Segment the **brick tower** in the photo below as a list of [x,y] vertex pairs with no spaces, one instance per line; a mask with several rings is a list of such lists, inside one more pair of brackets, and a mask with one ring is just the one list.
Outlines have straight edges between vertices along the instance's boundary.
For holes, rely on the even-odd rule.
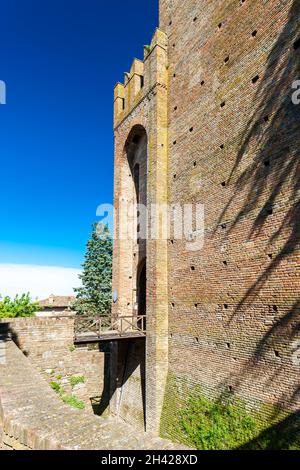
[[[143,61],[135,59],[123,84],[117,84],[114,98],[115,158],[115,203],[116,213],[113,282],[114,298],[113,313],[117,316],[145,312],[147,317],[146,350],[139,346],[126,353],[123,346],[115,353],[120,365],[126,355],[131,366],[116,387],[115,408],[125,419],[135,422],[144,417],[148,431],[177,438],[172,409],[179,407],[194,389],[213,400],[229,394],[242,400],[248,409],[258,414],[260,420],[268,423],[280,407],[291,414],[299,409],[300,368],[297,353],[299,338],[299,169],[300,107],[292,104],[292,82],[300,77],[300,42],[297,24],[300,14],[300,4],[295,0],[186,0],[160,0],[160,24],[149,47],[145,48]],[[132,214],[132,237],[122,236],[122,231],[131,224],[123,219],[122,203],[141,203],[149,209],[152,205],[202,203],[205,209],[205,227],[204,246],[197,251],[187,249],[186,240],[164,235],[144,240],[140,233],[151,228],[153,212],[149,211],[145,228],[138,225],[139,214]],[[130,386],[130,375],[137,371],[136,379]]]

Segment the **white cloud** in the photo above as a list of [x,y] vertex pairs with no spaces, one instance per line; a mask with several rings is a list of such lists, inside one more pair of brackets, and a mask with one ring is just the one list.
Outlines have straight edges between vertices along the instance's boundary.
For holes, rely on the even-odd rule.
[[0,294],[3,296],[7,295],[12,296],[29,292],[33,299],[37,298],[41,299],[46,298],[51,294],[58,295],[74,295],[73,288],[81,285],[78,275],[82,272],[78,269],[47,266],[8,264],[0,264]]

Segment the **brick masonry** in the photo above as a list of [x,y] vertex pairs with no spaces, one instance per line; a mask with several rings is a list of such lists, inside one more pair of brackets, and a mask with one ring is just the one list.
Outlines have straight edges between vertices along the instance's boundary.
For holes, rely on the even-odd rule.
[[[106,385],[105,381],[109,381],[109,347],[102,346],[100,350],[98,346],[74,347],[74,317],[60,315],[47,318],[26,318],[2,320],[0,322],[5,323],[9,322],[9,327],[14,340],[25,355],[29,358],[31,363],[44,377],[49,383],[54,382],[58,383],[67,394],[72,394],[85,403],[87,411],[93,412],[92,404],[97,412],[102,399],[102,404]],[[70,379],[77,376],[84,377],[84,383],[80,383],[71,388]]]
[[[153,58],[158,49],[153,41],[145,56],[144,68],[139,62],[139,71],[131,70],[130,77],[144,76],[144,88],[137,88],[140,82],[132,80],[116,87],[115,98],[115,198],[117,211],[120,197],[133,191],[129,176],[127,187],[121,185],[122,169],[126,163],[125,144],[135,126],[143,126],[148,137],[147,202],[162,201],[172,204],[201,203],[205,208],[205,242],[202,251],[188,251],[185,240],[149,241],[146,248],[147,260],[147,316],[146,397],[147,421],[150,429],[157,431],[159,423],[168,434],[168,416],[160,422],[163,395],[166,403],[173,393],[171,381],[179,391],[198,386],[212,399],[229,393],[242,398],[250,408],[260,409],[280,406],[292,412],[299,410],[300,365],[295,359],[299,342],[299,174],[300,106],[293,105],[291,100],[293,80],[300,79],[300,57],[298,20],[300,15],[300,6],[298,0],[208,0],[160,0],[160,36],[164,46],[164,60],[160,61]],[[114,287],[120,294],[114,311],[131,312],[136,272],[133,247],[117,240],[120,228],[117,222],[114,258]],[[159,122],[165,120],[165,106],[168,110],[167,124],[160,128]],[[160,171],[152,171],[154,157]],[[165,389],[167,371],[169,379]]]
[[[129,74],[125,74],[124,84],[117,84],[115,92],[115,207],[117,214],[115,229],[113,282],[113,290],[118,293],[118,298],[113,307],[113,315],[131,315],[136,312],[138,271],[143,254],[143,244],[138,244],[136,240],[121,236],[125,224],[122,218],[122,204],[125,200],[129,204],[136,201],[136,191],[131,160],[145,158],[141,149],[145,148],[143,139],[147,135],[147,181],[140,179],[141,197],[143,199],[143,188],[148,188],[146,201],[149,208],[153,204],[165,204],[167,200],[167,80],[167,37],[159,28],[155,33],[150,46],[144,50],[145,58],[144,62],[134,60]],[[168,302],[167,279],[167,240],[153,240],[147,243],[146,257],[147,285],[147,332],[146,355],[146,390],[138,395],[147,395],[145,410],[140,400],[140,412],[146,414],[147,430],[157,434],[159,419],[163,403],[168,364]],[[133,219],[132,226],[137,238],[137,221]],[[133,157],[130,153],[133,148]],[[137,415],[134,409],[133,416]],[[127,413],[128,419],[131,413]]]
[[118,343],[118,349],[116,357],[117,365],[117,385],[114,396],[112,408],[117,416],[133,425],[139,432],[144,431],[145,427],[145,339],[138,339],[134,341],[130,340],[123,340]]
[[154,438],[136,430],[122,421],[114,418],[94,416],[84,410],[75,409],[63,403],[35,367],[31,364],[30,359],[23,354],[13,341],[0,337],[0,347],[5,350],[5,363],[0,365],[0,450],[136,450],[140,449],[167,450],[183,448],[166,440]]

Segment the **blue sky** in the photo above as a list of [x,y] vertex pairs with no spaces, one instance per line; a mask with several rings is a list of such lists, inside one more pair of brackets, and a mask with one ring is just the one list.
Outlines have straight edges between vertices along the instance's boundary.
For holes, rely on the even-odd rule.
[[79,268],[83,258],[86,243],[99,203],[112,203],[113,191],[113,135],[112,126],[113,88],[116,82],[123,80],[123,72],[129,70],[133,57],[142,58],[144,44],[149,44],[153,33],[158,23],[158,0],[134,0],[107,2],[100,0],[1,0],[0,54],[1,59],[0,80],[5,80],[7,87],[7,105],[0,105],[0,151],[1,173],[0,196],[0,263],[57,266]]

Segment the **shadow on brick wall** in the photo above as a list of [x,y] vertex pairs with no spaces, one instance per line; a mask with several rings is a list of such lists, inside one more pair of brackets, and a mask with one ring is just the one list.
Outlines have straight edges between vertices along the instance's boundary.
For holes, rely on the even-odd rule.
[[[117,355],[113,355],[110,348],[112,344],[102,345],[102,349],[106,352],[105,356],[104,373],[104,387],[102,395],[99,400],[92,400],[92,406],[95,414],[102,416],[109,412],[111,401],[117,390],[119,391],[117,402],[112,412],[131,424],[137,425],[145,427],[145,340],[141,339],[118,341]],[[111,372],[112,368],[112,361],[116,361],[116,376],[112,376]],[[141,418],[140,422],[136,421],[137,409]],[[127,391],[123,390],[127,387]]]
[[300,413],[298,412],[290,415],[289,417],[261,432],[257,438],[252,440],[239,448],[242,450],[250,450],[281,449],[298,450],[300,445]]
[[[278,273],[281,263],[292,258],[300,248],[300,201],[299,197],[300,185],[300,106],[292,103],[292,83],[296,80],[300,80],[300,33],[299,29],[300,5],[299,0],[294,0],[289,11],[289,17],[268,57],[265,74],[258,79],[256,96],[253,101],[251,116],[247,124],[229,179],[233,187],[233,194],[219,218],[218,225],[226,219],[227,215],[239,201],[240,195],[247,187],[247,197],[228,230],[229,235],[241,220],[247,218],[252,220],[256,208],[260,207],[259,213],[254,218],[248,238],[254,240],[270,231],[270,224],[277,211],[285,214],[280,222],[276,222],[267,241],[270,261],[238,304],[229,320],[229,324],[258,297],[273,273]],[[257,344],[254,354],[243,371],[229,378],[224,387],[231,383],[236,392],[250,378],[257,381],[260,366],[268,360],[267,354],[283,342],[290,344],[299,337],[300,327],[300,301],[297,297],[297,292],[292,292],[290,306],[285,305],[283,309],[274,315],[275,321]],[[300,426],[298,410],[291,417],[272,427],[268,432],[275,436],[275,431],[287,434],[281,439],[292,440],[299,439]],[[299,409],[300,382],[295,384],[293,391],[279,393],[276,405],[279,409],[288,406]],[[286,363],[276,365],[269,381],[274,380],[274,374],[283,373]],[[244,158],[250,152],[253,156],[252,163],[243,170]],[[295,256],[291,268],[295,290],[297,288]],[[287,200],[283,200],[283,193],[290,195]],[[275,245],[278,249],[272,254]]]
[[[12,340],[21,350],[18,334],[13,327],[13,326],[10,322],[5,319],[1,321],[0,322],[0,336],[5,340]],[[22,351],[26,357],[28,355],[27,351]]]

